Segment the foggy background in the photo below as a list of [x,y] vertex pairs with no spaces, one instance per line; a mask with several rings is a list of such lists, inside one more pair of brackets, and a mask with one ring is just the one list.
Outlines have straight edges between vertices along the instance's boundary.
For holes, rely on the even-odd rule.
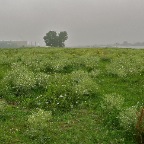
[[144,0],[0,0],[0,40],[25,40],[40,43],[40,45],[44,45],[43,38],[46,33],[51,30],[60,31],[67,31],[69,37],[66,42],[66,46],[73,46],[101,44],[106,44],[127,41],[132,43],[137,41],[144,42]]

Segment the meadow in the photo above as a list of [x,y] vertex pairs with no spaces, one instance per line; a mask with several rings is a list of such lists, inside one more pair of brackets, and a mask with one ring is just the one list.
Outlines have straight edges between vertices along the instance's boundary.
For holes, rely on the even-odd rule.
[[75,144],[140,144],[144,142],[144,112],[143,108],[144,104],[144,49],[97,48],[84,48],[80,49],[72,48],[28,48],[14,49],[0,49],[0,144]]

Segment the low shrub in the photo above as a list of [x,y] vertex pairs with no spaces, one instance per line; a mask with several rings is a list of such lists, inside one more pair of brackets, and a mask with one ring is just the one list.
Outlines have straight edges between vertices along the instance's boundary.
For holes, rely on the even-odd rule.
[[104,122],[108,127],[115,128],[119,128],[120,126],[118,117],[119,113],[121,110],[124,103],[124,99],[123,97],[119,95],[114,93],[115,94],[108,94],[104,96],[102,101],[101,104],[102,111]]
[[7,105],[6,101],[5,101],[1,99],[0,100],[0,112],[6,109]]
[[103,100],[101,104],[102,109],[110,111],[114,109],[118,110],[122,110],[121,109],[124,103],[124,98],[121,96],[115,93],[111,94],[108,94],[103,97]]
[[89,96],[95,94],[97,94],[98,88],[98,84],[97,86],[96,81],[95,83],[89,75],[88,72],[85,72],[81,70],[77,70],[79,71],[75,71],[71,73],[70,77],[73,87],[74,94],[75,92],[78,96],[82,96],[86,95]]
[[45,111],[41,109],[38,109],[37,112],[33,112],[31,116],[30,114],[28,117],[28,128],[25,133],[25,135],[29,137],[31,140],[35,140],[39,143],[45,143],[43,144],[47,143],[48,139],[48,135],[46,134],[48,134],[50,122],[48,122],[52,119],[52,115],[51,111]]
[[13,64],[12,66],[12,70],[6,75],[2,81],[2,82],[4,85],[4,91],[6,92],[10,91],[16,95],[17,96],[21,95],[27,92],[31,89],[35,87],[36,81],[34,75],[34,73],[30,71],[25,67],[18,64]]
[[124,56],[120,57],[119,57],[112,60],[111,64],[109,64],[106,68],[108,73],[111,74],[117,75],[121,77],[127,77],[125,76],[130,75],[141,74],[144,70],[144,65],[143,67],[144,63],[143,58],[134,56],[128,56],[130,57]]
[[48,126],[48,123],[49,121],[52,117],[52,112],[50,111],[45,111],[41,109],[38,109],[37,112],[33,112],[31,116],[30,114],[28,117],[29,128],[32,129],[38,130],[36,129],[38,128],[43,129],[43,128]]
[[49,84],[50,77],[51,76],[44,73],[39,73],[35,74],[35,77],[34,77],[36,84],[35,84],[38,89],[39,89],[43,88],[41,89],[47,89]]
[[124,130],[128,132],[128,131],[134,133],[135,133],[135,128],[137,121],[137,106],[134,106],[124,109],[120,112],[118,117],[120,121],[120,125],[124,128]]
[[87,72],[82,71],[78,70],[80,71],[75,71],[70,74],[58,74],[58,73],[50,75],[47,87],[47,88],[43,94],[41,95],[43,96],[37,96],[35,99],[35,101],[36,105],[42,108],[46,109],[50,109],[54,111],[68,111],[81,103],[95,96],[97,96],[98,88],[97,84],[91,78],[88,74]]

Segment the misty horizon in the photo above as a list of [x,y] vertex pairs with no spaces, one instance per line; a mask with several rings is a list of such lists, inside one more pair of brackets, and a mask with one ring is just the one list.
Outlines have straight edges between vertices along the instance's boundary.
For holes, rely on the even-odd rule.
[[143,30],[144,23],[144,19],[143,15],[144,11],[144,0],[108,0],[110,1],[102,0],[79,0],[75,1],[69,0],[58,0],[60,1],[52,0],[4,0],[6,1],[0,0],[1,3],[0,8],[0,16],[1,20],[0,29],[0,40],[18,40],[32,42],[36,42],[40,44],[40,45],[44,45],[44,41],[43,38],[48,31],[53,30],[57,32],[63,31],[67,31],[69,39],[66,42],[66,46],[70,46],[89,45],[101,44],[122,43],[123,41],[127,41],[131,43],[142,42],[144,41],[144,28]]

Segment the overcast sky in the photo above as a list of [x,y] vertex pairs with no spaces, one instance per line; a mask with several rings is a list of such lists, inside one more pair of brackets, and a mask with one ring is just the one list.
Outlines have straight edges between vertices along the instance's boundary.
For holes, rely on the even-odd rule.
[[100,44],[104,44],[120,42],[126,41],[130,42],[134,42],[138,41],[143,42],[144,40],[144,0],[0,0],[0,40],[19,40],[36,41],[42,43],[43,41],[43,37],[49,30],[54,30],[58,32],[64,30],[68,32],[69,38],[66,43],[67,46],[87,45]]

